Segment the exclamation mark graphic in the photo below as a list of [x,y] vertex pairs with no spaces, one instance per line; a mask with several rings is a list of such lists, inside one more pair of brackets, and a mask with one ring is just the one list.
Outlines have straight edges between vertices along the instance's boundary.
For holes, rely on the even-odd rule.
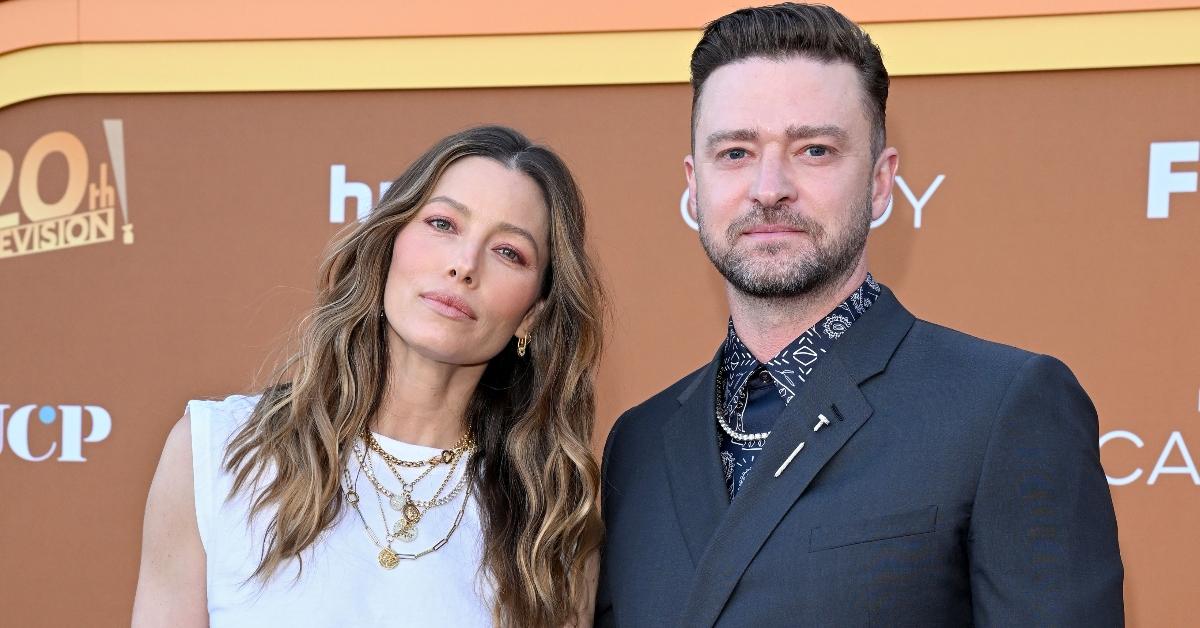
[[125,161],[123,137],[123,119],[105,119],[103,122],[107,143],[123,217],[123,243],[129,245],[134,243],[133,225],[129,220],[126,188]]

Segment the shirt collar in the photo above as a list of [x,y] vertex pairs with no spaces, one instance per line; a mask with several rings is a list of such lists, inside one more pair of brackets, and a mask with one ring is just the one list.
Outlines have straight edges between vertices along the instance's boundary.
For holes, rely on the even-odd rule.
[[761,364],[739,338],[731,317],[728,323],[728,332],[723,347],[722,365],[726,372],[724,402],[727,416],[733,416],[737,400],[753,374],[761,368],[772,376],[785,402],[790,402],[799,387],[810,375],[817,362],[835,341],[846,333],[854,322],[866,312],[880,296],[882,289],[869,272],[863,283],[846,299],[819,321],[786,346],[773,358]]

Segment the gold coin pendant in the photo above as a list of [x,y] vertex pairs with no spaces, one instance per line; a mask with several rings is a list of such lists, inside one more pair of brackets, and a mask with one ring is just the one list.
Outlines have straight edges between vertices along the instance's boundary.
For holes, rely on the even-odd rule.
[[415,524],[419,521],[422,515],[421,510],[412,502],[410,501],[403,506],[403,515],[410,525]]
[[399,562],[399,558],[397,554],[388,548],[383,548],[378,555],[378,560],[381,566],[385,569],[391,570],[397,566]]

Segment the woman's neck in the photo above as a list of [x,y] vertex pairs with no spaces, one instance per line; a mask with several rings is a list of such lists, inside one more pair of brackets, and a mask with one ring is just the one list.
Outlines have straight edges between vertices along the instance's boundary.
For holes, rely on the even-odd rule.
[[454,445],[466,430],[465,412],[472,396],[487,364],[464,366],[444,363],[426,358],[401,343],[393,343],[401,346],[390,347],[391,359],[389,365],[387,382],[380,406],[371,426],[375,432],[406,443],[438,448],[448,448]]

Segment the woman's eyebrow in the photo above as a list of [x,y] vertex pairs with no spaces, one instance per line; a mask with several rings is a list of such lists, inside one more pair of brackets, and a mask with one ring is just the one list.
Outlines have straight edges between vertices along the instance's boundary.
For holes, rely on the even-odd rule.
[[[509,233],[522,237],[527,240],[533,248],[536,255],[540,255],[540,248],[536,240],[528,230],[508,222],[502,222],[497,225],[497,229],[502,232]],[[436,202],[440,202],[450,206],[465,216],[471,216],[472,210],[464,204],[450,197],[441,195],[429,199],[428,204]]]

